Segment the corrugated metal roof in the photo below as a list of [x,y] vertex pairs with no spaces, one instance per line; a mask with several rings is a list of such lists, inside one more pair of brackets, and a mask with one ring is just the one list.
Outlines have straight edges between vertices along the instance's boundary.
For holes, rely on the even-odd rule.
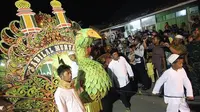
[[[140,11],[140,12],[132,14],[128,16],[122,18],[117,21],[115,21],[111,23],[107,26],[109,28],[106,28],[100,31],[104,31],[105,30],[118,28],[123,26],[131,21],[138,19],[139,19],[153,15],[157,14],[161,12],[162,12],[178,7],[191,3],[196,1],[198,0],[178,0],[172,3],[166,4],[163,6],[161,6],[155,9],[149,9],[144,12],[145,11]],[[175,5],[171,6],[173,5],[171,4],[177,4]]]

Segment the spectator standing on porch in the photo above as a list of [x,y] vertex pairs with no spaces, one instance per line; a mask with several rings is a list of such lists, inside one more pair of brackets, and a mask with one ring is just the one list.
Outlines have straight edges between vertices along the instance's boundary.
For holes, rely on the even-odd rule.
[[164,30],[165,29],[166,30],[170,30],[171,28],[171,27],[167,21],[165,24]]

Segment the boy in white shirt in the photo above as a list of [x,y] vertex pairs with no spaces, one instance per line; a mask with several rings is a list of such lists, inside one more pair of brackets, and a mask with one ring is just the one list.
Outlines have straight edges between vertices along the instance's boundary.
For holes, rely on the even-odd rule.
[[60,78],[61,79],[57,89],[54,95],[55,99],[55,101],[57,105],[59,112],[85,112],[85,109],[77,93],[77,91],[75,91],[74,86],[72,82],[72,74],[70,68],[71,70],[71,67],[67,65],[60,65],[57,70],[58,74]]
[[168,59],[168,60],[172,65],[172,67],[165,71],[162,76],[158,79],[156,83],[152,93],[154,94],[158,94],[162,85],[164,84],[164,100],[168,105],[166,111],[169,112],[179,112],[177,111],[186,112],[190,112],[190,110],[185,100],[184,86],[186,89],[187,100],[192,100],[194,99],[193,94],[193,92],[190,80],[189,80],[185,71],[183,67],[183,58],[176,54],[172,54]]

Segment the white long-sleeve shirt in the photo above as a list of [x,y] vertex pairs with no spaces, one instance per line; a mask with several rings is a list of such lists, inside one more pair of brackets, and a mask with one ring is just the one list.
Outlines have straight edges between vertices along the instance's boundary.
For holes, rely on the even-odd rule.
[[[144,59],[144,46],[142,44],[138,44],[136,47],[136,48],[134,52],[135,55],[138,55],[134,57],[136,58],[135,59],[133,65],[138,64],[136,63],[140,63],[143,61],[140,59]],[[140,58],[136,57],[138,56],[142,58]]]
[[54,95],[56,104],[58,108],[59,112],[85,112],[84,106],[82,104],[78,96],[75,92],[74,89],[66,89],[58,87]]
[[[184,68],[180,69],[176,71],[172,68],[170,68],[164,72],[162,76],[158,79],[153,90],[153,94],[155,94],[159,93],[159,91],[162,85],[164,84],[164,92],[165,96],[171,96],[169,97],[164,97],[165,98],[165,102],[168,103],[168,99],[169,101],[170,97],[184,97],[185,96],[184,93],[184,86],[186,89],[186,95],[189,96],[193,97],[193,92],[190,80],[189,80],[185,71]],[[177,99],[178,102],[180,100],[177,98],[171,98],[172,99]]]
[[142,44],[138,44],[136,47],[135,51],[134,52],[135,54],[141,57],[145,56],[144,55],[144,46]]
[[[113,60],[109,63],[108,68],[110,69],[111,73],[108,74],[111,75],[112,79],[112,80],[117,81],[118,81],[118,84],[120,84],[116,86],[118,86],[121,88],[125,86],[129,83],[128,74],[131,78],[132,76],[133,78],[134,74],[131,67],[128,63],[124,57],[120,56],[118,60],[115,60],[111,59]],[[114,80],[113,77],[116,77]]]
[[78,66],[76,62],[74,61],[72,61],[71,67],[72,75],[72,79],[76,77],[77,77],[78,73]]

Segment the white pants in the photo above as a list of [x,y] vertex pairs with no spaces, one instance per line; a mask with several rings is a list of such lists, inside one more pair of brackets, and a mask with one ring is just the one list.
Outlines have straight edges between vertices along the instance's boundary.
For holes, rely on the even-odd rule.
[[177,100],[173,99],[169,100],[168,99],[168,104],[166,112],[180,112],[178,111],[183,112],[190,112],[190,109],[188,105],[185,100],[186,99],[179,99],[179,101],[177,101],[178,99]]

